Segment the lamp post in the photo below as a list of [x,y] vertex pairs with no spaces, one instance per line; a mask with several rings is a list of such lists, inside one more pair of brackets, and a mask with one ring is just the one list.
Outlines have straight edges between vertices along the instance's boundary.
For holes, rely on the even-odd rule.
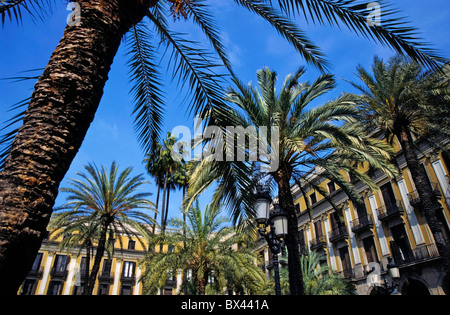
[[[396,294],[398,292],[397,289],[398,285],[399,287],[400,271],[398,266],[391,257],[389,257],[387,267],[389,275],[392,281],[392,284],[388,284],[388,283],[385,277],[383,286],[380,286],[374,285],[374,288],[378,291],[375,291],[379,294],[386,295]],[[366,273],[369,274],[375,271],[375,268],[372,268],[371,270]]]
[[398,266],[390,256],[388,260],[387,268],[392,280],[392,286],[388,286],[385,280],[386,291],[387,289],[388,294],[392,294],[397,292],[398,282],[400,278],[400,271]]
[[[275,288],[275,295],[281,295],[278,255],[281,251],[284,245],[284,238],[287,234],[288,224],[287,219],[287,215],[278,204],[273,204],[273,210],[270,214],[270,205],[272,204],[272,200],[267,190],[264,190],[262,185],[257,185],[256,202],[256,221],[258,225],[258,231],[261,236],[264,237],[271,250],[272,254],[274,270]],[[267,231],[267,227],[271,227],[269,231]]]

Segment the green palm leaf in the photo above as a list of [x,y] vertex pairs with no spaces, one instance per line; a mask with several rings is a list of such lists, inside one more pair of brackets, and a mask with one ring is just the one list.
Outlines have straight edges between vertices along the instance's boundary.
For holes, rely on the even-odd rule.
[[148,152],[154,148],[155,143],[159,138],[163,119],[164,101],[162,95],[161,85],[162,79],[157,68],[153,61],[155,60],[155,52],[152,45],[149,28],[142,22],[132,27],[128,46],[130,58],[128,64],[130,68],[130,80],[133,85],[131,92],[134,97],[134,109],[133,114],[135,117],[134,123],[138,138],[144,151]]
[[381,23],[370,25],[368,21],[370,10],[369,2],[364,2],[353,0],[277,0],[280,6],[285,13],[302,15],[313,23],[324,24],[328,24],[334,26],[344,25],[355,33],[380,43],[385,46],[393,48],[396,52],[410,56],[415,61],[434,69],[438,69],[445,60],[437,55],[436,51],[426,46],[418,36],[418,29],[408,25],[404,18],[397,17],[398,10],[394,9],[387,1],[378,1],[381,7],[380,18]]

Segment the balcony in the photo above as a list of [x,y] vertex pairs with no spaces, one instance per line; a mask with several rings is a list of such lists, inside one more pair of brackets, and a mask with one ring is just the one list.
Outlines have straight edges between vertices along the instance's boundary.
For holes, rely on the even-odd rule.
[[106,283],[113,283],[114,277],[114,273],[110,272],[102,272],[102,273],[98,275],[98,278],[99,282]]
[[316,238],[311,240],[310,242],[310,246],[311,250],[320,250],[326,247],[327,242],[325,236],[320,236]]
[[400,217],[404,212],[404,210],[399,201],[395,201],[397,202],[394,204],[385,204],[387,205],[381,207],[376,210],[378,215],[378,219],[383,222],[391,220]]
[[419,204],[420,202],[420,198],[418,194],[417,190],[415,190],[408,194],[408,198],[411,206],[415,206]]
[[396,254],[393,255],[394,260],[400,267],[404,267],[410,265],[421,263],[439,258],[440,257],[439,253],[435,244],[428,245],[420,245],[415,249],[408,252],[402,252],[397,249],[393,249]]
[[30,270],[27,276],[27,278],[40,279],[42,278],[44,267],[42,266],[37,269],[34,269]]
[[121,282],[123,283],[134,284],[136,280],[136,279],[134,274],[130,275],[126,275],[122,274],[121,277]]
[[172,288],[176,287],[176,278],[170,278],[172,279],[167,279],[165,283],[165,287],[168,287]]
[[353,269],[345,269],[339,273],[344,277],[344,278],[349,279],[355,278],[354,271]]
[[360,218],[353,220],[351,223],[352,228],[351,228],[354,233],[361,233],[367,230],[370,230],[371,227],[373,227],[373,220],[367,215]]
[[50,274],[52,278],[56,278],[65,280],[67,276],[68,272],[66,269],[62,270],[61,269],[57,269],[53,268],[50,273]]
[[329,241],[332,243],[338,243],[346,240],[348,236],[348,232],[346,227],[344,224],[343,226],[335,228],[329,232]]
[[[411,205],[411,206],[415,206],[419,204],[420,202],[420,197],[417,190],[415,190],[408,194],[409,201]],[[433,198],[437,198],[438,199],[442,197],[442,194],[439,188],[439,187],[438,183],[434,182],[432,182],[431,185],[432,188]]]

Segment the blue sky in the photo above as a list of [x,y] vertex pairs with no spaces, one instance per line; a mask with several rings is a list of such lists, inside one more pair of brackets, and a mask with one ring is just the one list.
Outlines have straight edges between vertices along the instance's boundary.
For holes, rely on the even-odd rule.
[[[68,178],[73,178],[87,163],[94,162],[98,165],[110,166],[112,161],[116,161],[122,169],[129,166],[133,167],[136,174],[144,173],[149,181],[153,180],[147,175],[142,161],[144,157],[135,137],[131,117],[132,105],[124,45],[122,45],[115,59],[98,111],[79,152],[72,164],[61,186],[66,187]],[[238,7],[231,0],[216,0],[211,2],[226,46],[236,73],[243,82],[256,81],[256,70],[266,66],[277,71],[281,83],[286,75],[293,72],[305,62],[283,38],[276,33],[266,22]],[[0,32],[0,78],[19,76],[21,71],[45,67],[54,49],[62,36],[68,14],[63,1],[57,2],[54,12],[42,21],[33,22],[25,13],[22,26],[7,22]],[[354,73],[358,63],[369,69],[375,55],[386,59],[393,55],[393,51],[358,36],[346,29],[339,29],[314,25],[307,25],[304,21],[298,20],[300,27],[307,32],[310,39],[322,49],[332,66],[331,73],[335,74],[338,81],[338,86],[335,91],[321,98],[322,103],[334,98],[344,91],[352,91],[351,86],[343,79],[356,80]],[[445,57],[450,58],[450,0],[394,0],[393,3],[412,24],[419,29],[422,38]],[[193,128],[193,119],[187,115],[182,103],[184,95],[178,93],[175,86],[168,81],[166,99],[167,105],[163,135],[177,125],[184,125]],[[6,111],[13,104],[31,95],[33,84],[29,82],[12,83],[7,80],[0,80],[0,124],[12,115]],[[189,34],[192,39],[198,39],[199,30],[188,21],[179,20],[174,25],[178,31]],[[181,192],[172,192],[170,206],[171,216],[177,216],[181,200]],[[313,80],[319,75],[319,71],[310,66],[304,80]],[[156,199],[156,190],[153,184],[145,187],[154,194],[152,199]],[[65,201],[61,194],[55,203],[59,205]],[[209,195],[205,195],[202,200],[206,204]]]

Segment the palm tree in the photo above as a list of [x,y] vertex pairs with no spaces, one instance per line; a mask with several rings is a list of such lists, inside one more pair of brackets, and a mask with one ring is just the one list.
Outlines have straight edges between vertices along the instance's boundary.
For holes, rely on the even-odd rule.
[[[178,219],[171,220],[171,225],[179,229],[183,228],[187,233],[168,233],[159,236],[163,240],[153,237],[150,243],[156,243],[164,242],[171,250],[150,253],[145,257],[143,263],[145,270],[141,280],[146,294],[152,294],[165,284],[169,276],[180,270],[188,271],[192,278],[190,287],[195,289],[194,294],[205,295],[209,279],[214,278],[213,292],[222,293],[224,288],[234,287],[244,291],[256,294],[265,288],[265,276],[261,269],[255,264],[256,256],[246,240],[248,239],[246,235],[226,226],[228,219],[221,216],[221,209],[209,206],[202,212],[197,201],[189,210],[187,224]],[[246,244],[236,249],[237,244]]]
[[[352,83],[362,94],[354,96],[360,105],[360,109],[365,116],[364,123],[369,127],[381,129],[385,134],[386,139],[391,143],[396,139],[400,145],[413,181],[420,198],[421,207],[434,238],[450,282],[450,252],[442,233],[441,224],[435,212],[440,206],[433,194],[433,189],[424,171],[421,167],[415,151],[415,144],[413,136],[422,137],[427,131],[427,126],[439,126],[443,134],[449,135],[448,125],[430,123],[430,113],[436,113],[432,106],[441,106],[448,115],[450,92],[448,82],[442,81],[441,72],[427,72],[418,64],[410,60],[397,56],[384,63],[382,59],[375,57],[371,75],[361,65],[357,69],[357,74],[363,85]],[[434,97],[439,97],[440,103],[433,102]],[[437,118],[431,118],[433,122]]]
[[[310,110],[305,109],[311,102],[333,89],[336,83],[331,75],[323,75],[313,82],[298,83],[305,70],[302,66],[295,74],[287,76],[279,93],[275,89],[276,73],[267,68],[259,70],[257,75],[260,92],[251,84],[247,87],[236,81],[238,91],[231,88],[226,99],[238,107],[236,111],[228,110],[228,119],[219,122],[218,126],[239,126],[246,127],[274,126],[278,127],[279,143],[272,144],[271,150],[276,152],[279,163],[278,168],[262,175],[269,179],[277,189],[280,206],[288,213],[288,233],[286,244],[289,254],[288,266],[292,294],[303,294],[303,289],[300,262],[297,219],[291,187],[295,183],[303,193],[306,185],[314,188],[331,202],[338,211],[325,191],[315,183],[317,177],[330,179],[340,186],[348,195],[357,207],[361,206],[362,202],[351,185],[343,177],[341,170],[346,170],[375,189],[374,185],[368,176],[359,172],[356,164],[361,163],[378,168],[393,176],[396,169],[387,162],[392,152],[387,144],[366,136],[361,125],[357,124],[355,104],[346,97],[342,97]],[[215,181],[219,183],[213,199],[214,203],[225,201],[231,207],[235,220],[242,216],[252,217],[254,198],[251,193],[256,185],[252,178],[254,169],[250,161],[220,162],[205,159],[198,164],[191,177],[190,195],[194,198]],[[316,178],[312,177],[309,171],[313,166],[322,167],[322,171],[316,173]],[[257,160],[263,164],[268,161]]]
[[[114,239],[118,236],[124,234],[129,237],[141,235],[146,236],[148,225],[154,223],[150,216],[145,211],[154,211],[154,205],[146,199],[151,194],[138,191],[145,182],[142,175],[130,177],[132,169],[130,167],[119,173],[117,164],[113,162],[108,172],[103,166],[100,170],[94,165],[90,164],[84,167],[88,174],[82,173],[76,174],[82,179],[70,179],[71,188],[62,188],[61,191],[68,193],[67,203],[56,209],[57,212],[52,225],[63,229],[63,231],[71,234],[76,231],[83,232],[75,237],[75,241],[82,240],[88,240],[91,247],[94,240],[97,244],[96,252],[85,294],[92,294],[101,261],[109,240]],[[119,243],[122,248],[122,238],[118,237]]]
[[[135,105],[134,115],[137,133],[143,147],[148,153],[153,147],[153,139],[158,139],[164,108],[156,50],[169,51],[169,63],[173,70],[172,76],[192,91],[189,107],[192,113],[204,116],[212,109],[223,109],[221,84],[224,78],[216,69],[219,65],[234,74],[214,19],[205,1],[199,0],[76,0],[78,7],[74,21],[68,24],[60,41],[38,81],[23,116],[23,123],[3,154],[0,176],[0,276],[5,282],[0,291],[15,294],[31,266],[44,236],[61,181],[80,147],[97,110],[112,63],[125,34],[129,34],[130,69]],[[370,25],[367,21],[369,4],[340,0],[280,1],[252,0],[234,0],[235,4],[255,14],[272,25],[307,61],[322,70],[328,65],[321,52],[287,16],[303,15],[315,23],[346,26],[354,32],[387,45],[402,53],[406,53],[425,65],[437,66],[442,60],[415,38],[415,30],[395,15],[396,11],[386,8],[382,13],[383,25]],[[6,19],[20,21],[24,15],[29,13],[42,19],[56,2],[44,0],[6,0],[0,2],[0,15],[4,24]],[[168,16],[190,20],[199,27],[216,52],[221,62],[215,62],[207,50],[171,30],[167,20]]]
[[[147,164],[147,169],[151,175],[155,178],[158,187],[157,206],[159,201],[159,192],[161,188],[163,189],[161,216],[161,232],[165,231],[168,213],[170,191],[176,187],[176,181],[174,177],[178,170],[182,167],[180,162],[172,158],[171,154],[177,139],[168,132],[165,139],[160,143],[155,143],[155,150],[151,153],[147,154],[148,158],[144,160]],[[155,231],[155,226],[152,230]],[[155,215],[155,221],[156,219],[156,213]]]

